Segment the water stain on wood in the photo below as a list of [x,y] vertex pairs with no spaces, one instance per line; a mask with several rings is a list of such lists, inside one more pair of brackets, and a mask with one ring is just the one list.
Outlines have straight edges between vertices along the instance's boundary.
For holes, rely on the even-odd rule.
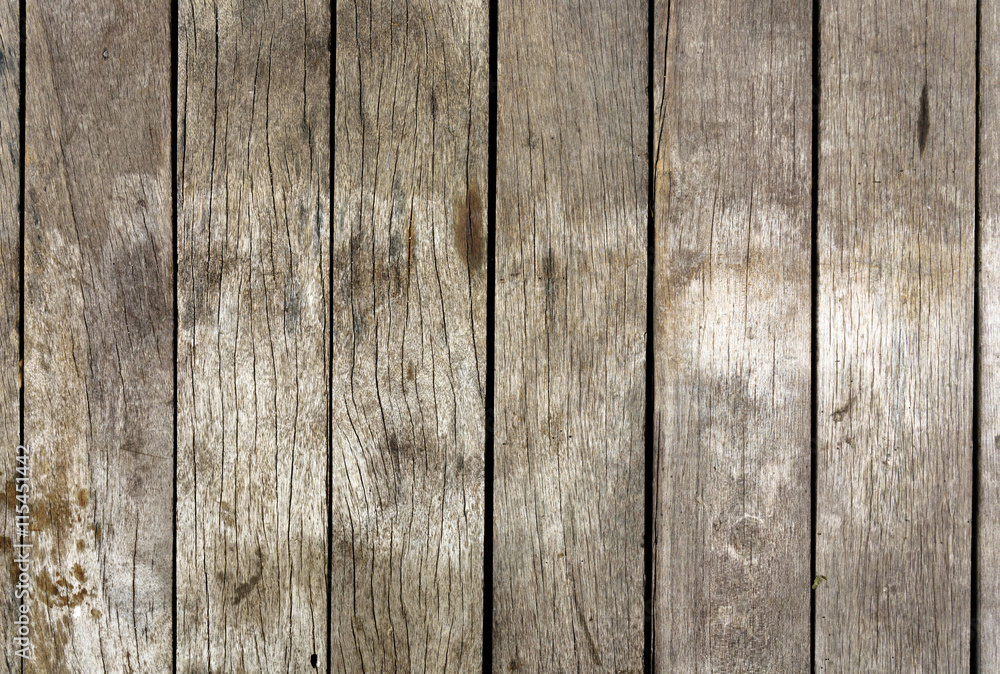
[[472,271],[477,271],[482,265],[484,254],[484,246],[482,228],[482,207],[480,193],[477,183],[474,178],[469,185],[464,199],[460,196],[455,199],[455,210],[456,214],[454,226],[456,247],[468,267]]
[[233,602],[234,606],[242,602],[257,585],[261,582],[262,576],[261,570],[254,575],[248,581],[237,586],[234,592],[235,596]]
[[921,154],[923,156],[929,131],[928,89],[926,82],[925,82],[922,89],[920,104],[920,112],[918,124],[918,141]]

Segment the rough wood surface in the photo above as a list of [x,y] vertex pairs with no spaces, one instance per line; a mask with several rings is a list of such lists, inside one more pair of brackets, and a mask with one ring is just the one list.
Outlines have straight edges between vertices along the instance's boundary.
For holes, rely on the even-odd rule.
[[[4,491],[4,505],[0,531],[0,554],[4,557],[1,567],[7,570],[15,552],[13,545],[19,541],[15,528],[16,488],[16,449],[20,439],[19,419],[20,411],[19,319],[20,303],[20,152],[19,91],[20,65],[19,10],[16,2],[0,3],[0,458],[0,483]],[[15,621],[20,603],[15,594],[16,574],[0,571],[0,632],[4,655],[0,663],[0,673],[20,672],[21,662],[14,654]]]
[[494,669],[499,672],[641,672],[643,640],[643,528],[647,241],[647,5],[637,0],[531,2],[519,0],[499,6],[495,370]]
[[972,534],[978,536],[978,590],[979,607],[978,624],[973,625],[980,672],[1000,671],[1000,529],[997,525],[1000,520],[1000,1],[989,0],[981,3],[980,50],[980,154],[979,283],[980,373],[978,390],[974,392],[979,398],[979,484],[978,530]]
[[657,672],[760,671],[807,672],[810,665],[810,295],[811,73],[812,3],[808,0],[720,3],[656,0],[654,52],[654,155],[656,163],[655,444],[657,455],[655,532],[654,655]]
[[330,6],[321,0],[271,2],[221,0],[180,4],[178,26],[178,379],[177,646],[178,672],[326,670],[327,619],[327,527],[329,339],[329,160]]
[[969,666],[972,469],[971,438],[973,312],[976,4],[954,0],[930,0],[923,5],[877,4],[851,0],[821,4],[821,85],[818,226],[819,247],[817,572],[827,578],[816,590],[816,665],[819,672],[900,671],[967,671]]
[[173,293],[170,170],[170,3],[165,0],[116,2],[39,0],[27,3],[25,170],[25,440],[32,448],[31,528],[35,537],[32,553],[34,596],[30,599],[35,659],[25,664],[24,672],[84,672],[168,671],[172,664],[171,636],[173,433]]
[[338,1],[337,50],[335,210],[332,251],[333,346],[331,655],[333,672],[479,672],[482,660],[486,254],[488,59],[488,14],[485,0],[414,0],[406,3]]

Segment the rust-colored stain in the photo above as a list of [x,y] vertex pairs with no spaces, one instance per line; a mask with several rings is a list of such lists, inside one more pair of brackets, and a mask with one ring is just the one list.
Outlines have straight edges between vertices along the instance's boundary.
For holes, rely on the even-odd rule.
[[414,367],[411,362],[407,367],[407,381],[414,381],[415,377],[415,371]]
[[50,498],[32,504],[32,512],[31,529],[36,530],[47,529],[51,527],[60,530],[67,530],[72,519],[70,504],[65,500]]
[[82,604],[88,594],[88,590],[83,587],[74,592],[72,583],[59,574],[54,582],[47,569],[43,569],[38,577],[37,584],[43,602],[50,607],[65,607],[74,608]]
[[86,581],[86,576],[80,564],[79,563],[75,563],[72,569],[73,576],[78,582],[82,583]]
[[99,610],[95,608],[91,608],[91,614],[94,619],[100,619],[103,615],[103,613]]
[[80,507],[83,508],[87,507],[88,503],[88,493],[86,489],[81,488],[77,494],[77,502]]
[[14,509],[17,504],[17,498],[16,485],[14,481],[8,480],[5,485],[4,494],[4,503],[7,508]]
[[85,550],[86,546],[85,541],[82,539],[78,539],[77,542],[77,546],[76,546],[78,551],[82,551]]
[[482,206],[478,183],[474,179],[469,185],[464,198],[460,195],[455,200],[455,245],[466,264],[471,271],[476,271],[481,267],[484,256],[484,246],[482,226]]

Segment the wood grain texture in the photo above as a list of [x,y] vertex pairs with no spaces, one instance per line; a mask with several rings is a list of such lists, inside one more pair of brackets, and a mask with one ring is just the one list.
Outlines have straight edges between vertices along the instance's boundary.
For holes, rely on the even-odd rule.
[[543,3],[520,1],[500,3],[498,37],[495,376],[494,669],[499,672],[641,672],[643,629],[643,525],[648,173],[647,5],[636,0],[551,1]]
[[[8,568],[15,552],[13,545],[18,542],[18,533],[15,527],[17,484],[16,463],[16,448],[20,440],[20,352],[20,252],[21,192],[20,169],[21,135],[19,118],[20,64],[19,10],[17,2],[0,3],[0,458],[0,483],[4,488],[3,515],[0,524],[0,555],[4,555],[3,567]],[[0,661],[0,673],[20,673],[21,663],[14,653],[15,623],[20,603],[16,595],[17,573],[0,572],[0,638],[4,644],[3,657]]]
[[654,76],[654,147],[656,166],[655,391],[656,503],[655,523],[654,656],[657,672],[807,672],[810,666],[810,292],[811,74],[812,2],[800,0],[742,1],[726,4],[659,0],[655,5]]
[[301,672],[327,668],[327,529],[329,332],[329,159],[330,5],[319,0],[293,1],[221,0],[180,4],[178,31],[178,323],[177,669],[181,672],[230,671]]
[[980,215],[978,226],[980,264],[979,271],[979,351],[980,364],[979,387],[975,393],[979,398],[979,478],[979,503],[978,530],[972,533],[978,537],[978,624],[973,624],[973,635],[979,650],[978,663],[980,672],[1000,671],[1000,530],[995,524],[1000,521],[1000,1],[988,0],[981,3],[979,97],[980,143],[979,187]]
[[406,2],[340,0],[337,4],[337,51],[335,205],[333,244],[332,600],[331,637],[332,670],[348,672],[469,672],[481,669],[482,651],[487,198],[488,16],[485,0],[413,0]]
[[25,170],[26,192],[24,274],[25,293],[24,436],[32,451],[33,595],[31,609],[35,660],[25,664],[24,672],[82,672],[166,671],[171,667],[172,503],[173,481],[173,294],[170,167],[170,2],[164,1],[43,0],[27,3]]
[[816,665],[819,672],[898,671],[967,671],[969,666],[972,469],[972,406],[976,4],[954,0],[931,0],[919,6],[851,1],[821,4],[821,94],[818,214],[819,273],[817,418],[818,430],[816,571],[827,578],[816,591]]

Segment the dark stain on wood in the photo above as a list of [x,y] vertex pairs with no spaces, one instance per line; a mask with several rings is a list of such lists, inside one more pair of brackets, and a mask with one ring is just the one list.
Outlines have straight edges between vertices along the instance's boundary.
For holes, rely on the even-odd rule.
[[929,130],[928,88],[925,81],[922,90],[920,104],[920,112],[918,126],[918,141],[921,155],[923,155],[925,148]]
[[854,396],[852,395],[845,404],[833,412],[831,416],[835,422],[840,422],[852,408],[854,401]]
[[77,492],[77,501],[78,505],[82,508],[86,508],[88,504],[88,493],[86,489],[82,488]]
[[254,575],[248,581],[237,586],[235,590],[235,596],[233,602],[234,606],[242,602],[257,585],[261,582],[262,576],[261,570]]
[[469,185],[464,200],[459,196],[455,201],[455,241],[457,249],[468,267],[472,271],[477,271],[482,265],[484,254],[484,246],[482,228],[482,213],[480,193],[477,182],[473,179]]

